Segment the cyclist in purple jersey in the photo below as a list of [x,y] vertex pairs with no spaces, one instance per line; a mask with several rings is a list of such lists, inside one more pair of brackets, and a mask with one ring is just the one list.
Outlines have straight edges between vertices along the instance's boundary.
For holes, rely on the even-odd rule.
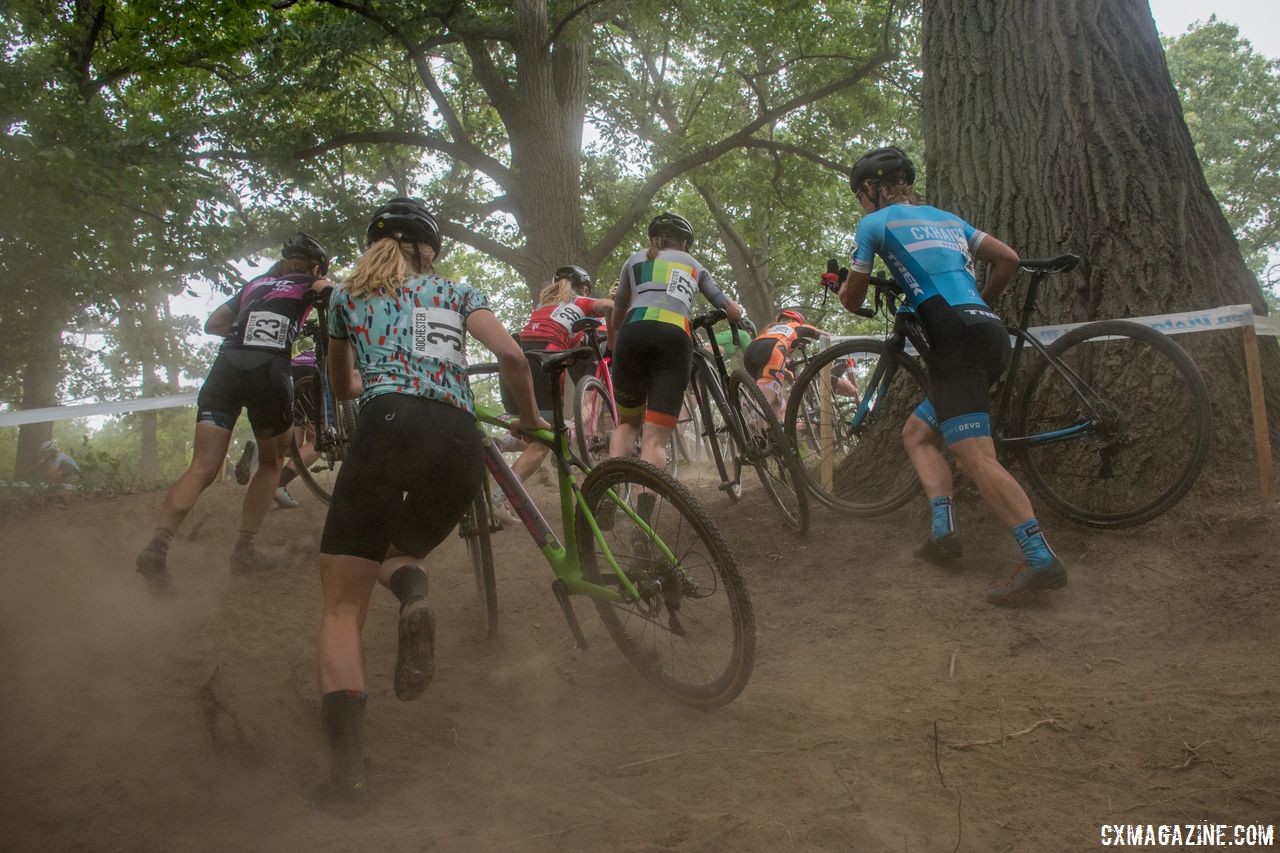
[[426,555],[449,535],[473,501],[484,479],[481,441],[466,373],[465,345],[468,332],[497,356],[501,378],[510,386],[520,416],[515,429],[542,429],[527,361],[519,345],[492,314],[482,291],[434,274],[433,263],[441,248],[439,226],[420,200],[397,197],[377,210],[366,231],[367,247],[349,278],[334,290],[328,314],[329,347],[327,369],[335,397],[363,401],[357,431],[337,476],[320,544],[320,573],[323,589],[318,653],[321,720],[330,746],[330,777],[303,794],[313,804],[343,812],[361,809],[365,791],[362,732],[367,682],[361,634],[374,584],[386,585],[400,602],[394,688],[400,700],[417,698],[435,671],[435,614],[427,604]]
[[[1008,585],[987,592],[988,602],[1007,606],[1037,591],[1061,588],[1068,581],[1065,566],[1049,547],[1025,491],[998,460],[991,434],[989,389],[1004,370],[1009,350],[1008,330],[987,305],[1002,292],[1017,272],[1019,257],[1012,248],[947,212],[921,204],[912,187],[915,167],[901,149],[890,147],[867,152],[851,169],[851,187],[865,215],[858,226],[849,274],[838,294],[843,305],[853,312],[865,299],[873,257],[879,254],[888,264],[909,305],[918,314],[930,346],[928,396],[903,426],[904,446],[930,500],[933,517],[931,533],[916,555],[933,563],[950,562],[960,557],[960,544],[954,527],[952,471],[942,449],[949,449],[966,475],[977,485],[985,502],[1009,528],[1023,555]],[[983,291],[979,293],[973,274],[974,259],[991,264]]]
[[200,496],[221,470],[234,425],[245,408],[257,442],[259,466],[248,486],[243,503],[239,537],[231,556],[231,571],[240,575],[274,568],[275,560],[255,548],[255,536],[272,499],[288,444],[292,418],[293,389],[289,363],[290,348],[319,292],[333,285],[326,277],[329,256],[319,243],[301,231],[284,242],[281,261],[270,273],[256,278],[212,314],[205,325],[205,332],[223,336],[222,346],[198,395],[194,451],[191,464],[166,495],[152,540],[137,556],[137,569],[155,595],[172,594],[172,585],[167,568],[167,553],[175,531]]

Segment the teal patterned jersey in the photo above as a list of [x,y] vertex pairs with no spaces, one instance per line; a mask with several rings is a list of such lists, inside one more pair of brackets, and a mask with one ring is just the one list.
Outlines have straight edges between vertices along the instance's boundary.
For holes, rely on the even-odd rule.
[[465,323],[472,311],[489,310],[485,296],[477,289],[436,276],[423,276],[407,281],[390,296],[352,296],[343,285],[338,285],[331,296],[327,329],[331,338],[350,340],[363,385],[361,402],[383,393],[401,393],[442,401],[474,414],[473,399],[466,372],[465,345]]

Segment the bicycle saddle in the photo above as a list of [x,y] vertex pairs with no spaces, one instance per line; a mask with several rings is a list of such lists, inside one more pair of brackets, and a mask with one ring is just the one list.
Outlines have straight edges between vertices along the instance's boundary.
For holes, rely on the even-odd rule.
[[577,333],[590,329],[597,330],[604,324],[603,320],[593,317],[584,317],[579,319],[572,324],[571,331]]
[[1019,264],[1020,268],[1027,271],[1049,274],[1067,272],[1075,268],[1079,264],[1081,257],[1068,253],[1053,258],[1043,259],[1020,259]]
[[590,347],[582,346],[570,350],[553,352],[539,351],[526,351],[524,356],[532,362],[536,362],[545,373],[555,373],[566,369],[581,359],[591,357],[592,351]]

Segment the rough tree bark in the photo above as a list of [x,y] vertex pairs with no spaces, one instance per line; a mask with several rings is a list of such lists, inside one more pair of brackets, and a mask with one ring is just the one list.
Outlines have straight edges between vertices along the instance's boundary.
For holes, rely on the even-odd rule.
[[[923,109],[930,201],[999,236],[1028,258],[1073,251],[1085,260],[1074,274],[1056,279],[1041,295],[1035,322],[1070,322],[1146,315],[1244,303],[1266,312],[1259,285],[1246,266],[1230,228],[1202,174],[1146,0],[925,0],[923,19]],[[1250,427],[1240,335],[1237,331],[1177,337],[1197,361],[1213,389],[1218,443],[1247,447]],[[1280,359],[1274,339],[1265,339],[1264,361],[1271,407],[1280,401]],[[1021,286],[1003,296],[1000,307],[1010,316],[1021,303]]]
[[[31,321],[28,358],[22,372],[22,398],[17,407],[23,410],[57,405],[59,384],[62,376],[61,336],[66,323],[60,305],[52,302],[37,305]],[[19,428],[19,439],[14,472],[14,480],[36,480],[40,446],[52,437],[52,422],[26,424]]]

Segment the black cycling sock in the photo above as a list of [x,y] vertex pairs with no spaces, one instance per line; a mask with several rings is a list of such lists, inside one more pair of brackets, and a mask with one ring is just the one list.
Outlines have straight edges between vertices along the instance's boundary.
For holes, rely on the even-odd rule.
[[321,720],[330,748],[331,758],[330,783],[335,786],[345,786],[361,780],[364,774],[362,743],[363,715],[368,693],[355,690],[341,690],[324,694],[321,699]]
[[388,585],[399,601],[402,611],[407,604],[414,600],[427,597],[428,588],[428,580],[424,571],[416,565],[405,565],[396,570],[392,575]]
[[297,472],[291,467],[286,466],[282,468],[278,481],[278,487],[285,487],[297,476]]
[[638,515],[647,523],[649,522],[656,504],[656,496],[650,492],[644,492],[638,496],[636,510]]
[[156,527],[150,546],[162,555],[166,555],[174,536],[174,531],[164,528]]

